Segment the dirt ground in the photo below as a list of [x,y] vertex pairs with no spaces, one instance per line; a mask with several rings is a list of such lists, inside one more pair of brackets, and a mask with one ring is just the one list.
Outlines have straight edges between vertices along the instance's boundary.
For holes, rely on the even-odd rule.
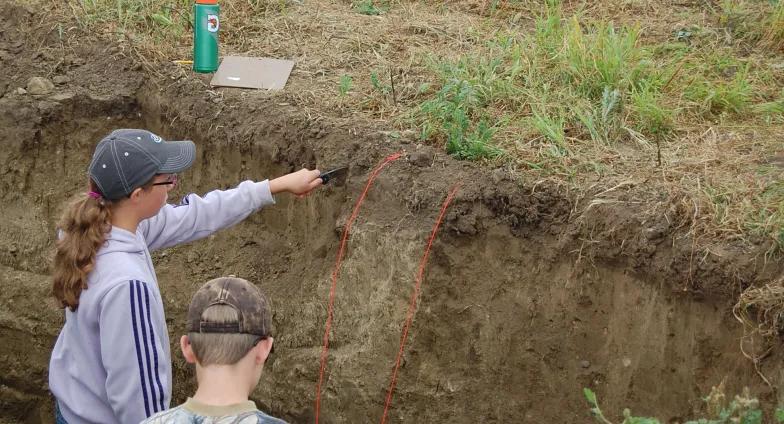
[[[729,394],[747,386],[768,405],[779,402],[777,388],[783,377],[779,342],[758,369],[774,384],[769,388],[738,348],[742,329],[730,310],[741,288],[782,274],[782,264],[765,258],[766,245],[754,251],[724,243],[696,255],[676,208],[653,215],[636,202],[604,204],[577,198],[556,184],[537,184],[506,171],[458,161],[412,139],[393,139],[370,123],[315,121],[295,107],[233,90],[209,91],[202,79],[165,66],[159,75],[149,74],[117,47],[87,36],[76,49],[57,54],[58,40],[49,32],[27,31],[39,23],[36,13],[0,0],[5,23],[0,30],[0,199],[0,370],[0,423],[52,423],[47,377],[48,356],[64,319],[50,298],[49,261],[56,222],[64,200],[85,189],[85,168],[96,140],[115,127],[146,127],[167,137],[194,139],[200,155],[173,197],[232,186],[243,179],[263,179],[306,166],[350,165],[347,183],[328,187],[302,200],[281,196],[276,203],[234,228],[201,241],[154,254],[172,340],[183,331],[185,312],[192,292],[206,280],[231,273],[261,284],[273,300],[276,350],[253,397],[265,411],[295,423],[312,421],[330,278],[343,226],[374,165],[398,150],[405,155],[382,172],[355,223],[338,284],[326,382],[322,400],[322,422],[347,423],[379,421],[419,259],[443,199],[454,182],[463,182],[435,243],[390,411],[391,422],[591,422],[581,388],[594,388],[607,415],[617,419],[622,408],[680,423],[702,407],[701,397],[726,378]],[[174,402],[181,402],[193,389],[193,371],[175,354]],[[66,76],[46,95],[18,92],[33,76]]]

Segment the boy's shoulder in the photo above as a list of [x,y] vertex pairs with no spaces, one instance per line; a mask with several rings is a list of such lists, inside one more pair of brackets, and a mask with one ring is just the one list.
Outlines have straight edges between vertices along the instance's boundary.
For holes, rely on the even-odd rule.
[[268,415],[261,411],[257,410],[255,412],[258,419],[258,423],[261,424],[287,424],[286,422],[282,420]]
[[158,413],[144,420],[141,424],[231,424],[286,424],[286,422],[277,418],[270,416],[259,410],[217,417],[200,415],[195,413],[180,405],[180,406],[164,411]]
[[152,424],[175,423],[190,423],[192,414],[181,405],[176,407],[160,412],[151,416],[140,423],[141,424]]

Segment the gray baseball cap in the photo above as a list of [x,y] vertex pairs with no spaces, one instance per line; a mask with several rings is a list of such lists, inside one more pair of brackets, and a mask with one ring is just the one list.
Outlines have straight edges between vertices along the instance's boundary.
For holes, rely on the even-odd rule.
[[[211,280],[202,286],[194,295],[190,304],[187,316],[187,331],[197,333],[216,333],[249,334],[266,337],[271,335],[272,325],[270,306],[268,300],[258,287],[244,279],[231,276],[218,278]],[[238,320],[231,322],[212,322],[204,319],[203,315],[206,310],[215,305],[223,305],[231,307],[237,312]]]
[[96,184],[102,196],[109,200],[117,200],[129,195],[137,188],[145,184],[156,174],[178,173],[190,168],[195,158],[195,144],[191,141],[166,141],[152,132],[140,129],[117,129],[101,140],[98,144],[89,167],[89,175]]

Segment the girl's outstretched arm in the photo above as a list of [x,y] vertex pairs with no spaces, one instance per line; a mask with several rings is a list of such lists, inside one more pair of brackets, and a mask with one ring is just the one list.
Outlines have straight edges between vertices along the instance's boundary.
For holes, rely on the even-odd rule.
[[162,208],[157,215],[141,222],[139,228],[145,238],[150,251],[192,241],[205,237],[221,229],[235,225],[260,208],[275,203],[273,194],[285,192],[296,194],[304,194],[321,185],[318,170],[303,169],[277,178],[271,181],[266,180],[261,182],[244,181],[235,188],[228,190],[216,190],[208,193],[203,197],[193,194],[187,195],[179,206],[167,205]]

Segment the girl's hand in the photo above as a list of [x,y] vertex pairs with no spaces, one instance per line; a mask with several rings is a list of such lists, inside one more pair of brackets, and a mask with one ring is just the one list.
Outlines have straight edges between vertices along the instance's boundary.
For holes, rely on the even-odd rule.
[[270,190],[272,194],[283,192],[287,192],[298,195],[304,195],[322,184],[322,180],[319,178],[320,170],[309,170],[304,168],[300,170],[274,179],[270,181]]

